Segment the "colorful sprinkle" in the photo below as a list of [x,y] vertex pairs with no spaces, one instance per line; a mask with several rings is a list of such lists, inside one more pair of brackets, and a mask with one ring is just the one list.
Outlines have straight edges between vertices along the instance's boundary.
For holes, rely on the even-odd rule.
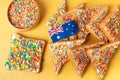
[[15,34],[13,34],[12,37],[11,47],[10,50],[10,54],[8,58],[8,60],[5,64],[6,68],[9,70],[20,70],[32,72],[38,73],[40,70],[40,65],[42,61],[41,62],[42,58],[43,51],[45,44],[45,42],[41,40],[37,40],[33,39],[25,38],[19,35]]
[[38,5],[35,0],[14,0],[10,5],[8,9],[8,18],[10,22],[15,28],[24,30],[25,29],[29,29],[35,25],[38,21],[40,17],[40,13]]

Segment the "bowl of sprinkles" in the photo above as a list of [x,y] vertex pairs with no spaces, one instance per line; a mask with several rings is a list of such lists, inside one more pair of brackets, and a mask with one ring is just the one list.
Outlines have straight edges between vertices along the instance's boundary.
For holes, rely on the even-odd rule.
[[30,29],[36,25],[38,24],[40,17],[40,10],[38,5],[36,1],[37,0],[13,0],[8,9],[8,12],[7,16],[8,14],[8,19],[10,23],[11,25],[12,23],[13,28],[14,28],[21,31],[25,31]]

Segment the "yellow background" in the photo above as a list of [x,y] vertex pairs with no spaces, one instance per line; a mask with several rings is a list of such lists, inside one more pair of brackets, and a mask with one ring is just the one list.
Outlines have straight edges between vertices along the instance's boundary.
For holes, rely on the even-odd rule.
[[[79,76],[78,77],[70,61],[65,64],[61,72],[58,76],[55,75],[53,70],[53,66],[51,54],[48,49],[48,45],[44,53],[44,59],[42,71],[38,74],[30,73],[31,72],[17,71],[9,71],[5,69],[4,64],[7,59],[9,52],[11,37],[12,33],[18,33],[26,37],[30,37],[33,38],[46,40],[48,44],[51,41],[48,34],[47,29],[45,26],[45,24],[46,22],[55,11],[62,1],[63,0],[39,0],[41,9],[41,20],[39,24],[39,25],[32,29],[28,31],[24,32],[20,32],[12,29],[11,26],[8,21],[7,16],[7,11],[8,7],[12,0],[0,0],[0,80],[97,80],[96,72],[95,71],[93,67],[90,63],[85,72],[85,73],[81,79]],[[117,5],[120,4],[120,0],[67,0],[67,6],[68,10],[72,9],[77,6],[81,3],[85,3],[87,7],[91,7],[101,5],[107,5],[113,8]],[[117,50],[117,51],[114,57],[111,61],[108,72],[105,78],[105,80],[120,80],[120,50]]]

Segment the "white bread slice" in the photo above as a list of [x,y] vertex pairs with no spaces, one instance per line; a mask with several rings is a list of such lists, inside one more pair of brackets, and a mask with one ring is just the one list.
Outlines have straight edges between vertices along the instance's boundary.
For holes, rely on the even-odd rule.
[[110,13],[106,18],[101,24],[100,26],[101,30],[102,30],[109,40],[109,41],[113,42],[114,41],[119,40],[119,29],[120,25],[119,24],[120,16],[119,12],[120,14],[119,8],[116,8],[116,9],[110,12]]
[[8,57],[6,64],[5,62],[5,67],[9,70],[15,70],[26,71],[30,72],[39,73],[41,69],[42,61],[43,54],[45,45],[45,41],[41,40],[32,39],[30,38],[26,38],[18,34],[13,34],[12,36],[12,40],[10,48],[10,53]]
[[78,75],[78,76],[82,77],[83,74],[86,68],[89,63],[89,59],[87,55],[87,51],[90,49],[95,48],[97,48],[103,45],[105,42],[98,42],[96,43],[85,45],[84,44],[78,47],[72,49],[68,49],[68,53],[70,54],[72,63]]
[[105,76],[106,72],[107,74],[108,66],[108,62],[109,64],[111,57],[112,59],[114,52],[115,54],[115,51],[118,47],[120,43],[120,41],[116,41],[116,42],[109,43],[99,48],[91,49],[87,51],[88,56],[90,59],[92,63],[93,64],[98,76],[98,78],[99,80],[103,80]]
[[100,26],[101,23],[107,15],[108,9],[108,7],[106,6],[102,8],[99,14],[95,14],[97,15],[92,19],[94,20],[89,21],[91,22],[87,24],[86,29],[93,35],[100,40],[103,41],[107,42],[108,40],[104,33],[102,31],[99,26]]
[[86,25],[92,20],[92,17],[93,19],[95,15],[99,13],[102,7],[100,6],[96,6],[98,7],[88,8],[83,10],[81,9],[82,10],[77,10],[76,14],[77,18],[77,22],[79,30],[79,33],[76,35],[78,35],[78,39],[84,39],[82,38],[86,39],[89,33],[86,29]]
[[57,75],[59,73],[62,68],[62,67],[69,59],[67,49],[70,48],[81,45],[83,42],[84,44],[85,39],[79,39],[81,40],[67,41],[63,41],[55,43],[53,43],[49,45],[49,48],[52,53],[54,66],[54,71]]
[[46,24],[47,28],[49,29],[59,26],[61,24],[57,21],[57,17],[63,14],[67,11],[66,8],[66,0],[64,0],[61,4],[59,8],[57,10],[52,16]]

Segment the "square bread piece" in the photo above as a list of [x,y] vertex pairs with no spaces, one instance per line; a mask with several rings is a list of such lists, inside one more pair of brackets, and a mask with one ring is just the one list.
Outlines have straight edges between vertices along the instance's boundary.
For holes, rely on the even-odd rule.
[[26,38],[17,34],[13,34],[12,36],[12,40],[10,50],[10,54],[9,54],[7,62],[5,63],[5,67],[9,70],[14,70],[27,71],[36,73],[40,72],[42,60],[43,51],[45,46],[45,41],[41,40],[32,39],[30,38]]

